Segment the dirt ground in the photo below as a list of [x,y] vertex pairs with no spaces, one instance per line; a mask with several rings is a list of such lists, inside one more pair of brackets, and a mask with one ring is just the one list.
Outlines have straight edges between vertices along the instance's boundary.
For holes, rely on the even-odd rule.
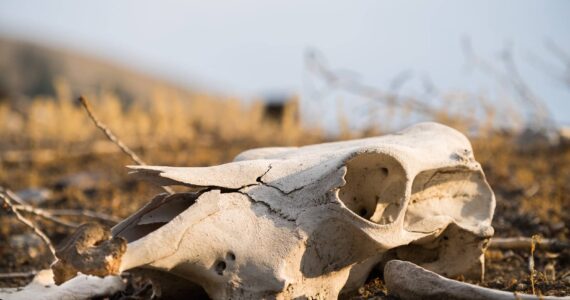
[[[534,235],[567,243],[570,239],[570,149],[568,145],[553,146],[520,144],[515,137],[497,134],[491,138],[473,140],[476,158],[480,161],[497,198],[497,207],[493,223],[496,237],[530,237]],[[0,162],[0,185],[17,192],[27,201],[38,207],[53,209],[84,209],[104,213],[121,218],[126,217],[147,202],[159,189],[129,177],[123,165],[132,164],[123,154],[117,152],[74,155],[69,153],[78,153],[77,149],[62,147],[53,159],[39,159],[32,153],[19,155],[12,153],[8,159],[5,151]],[[0,273],[25,272],[48,268],[52,259],[44,244],[25,227],[15,219],[8,209],[1,209],[0,217]],[[245,149],[268,144],[247,140],[227,141],[212,139],[200,144],[182,144],[136,149],[148,163],[183,166],[205,166],[230,161],[234,155]],[[510,291],[532,293],[529,260],[531,254],[529,249],[488,250],[486,254],[486,274],[484,282],[474,282],[487,287]],[[534,277],[536,292],[542,295],[570,296],[570,248],[563,248],[544,250],[539,248],[534,253],[536,275]],[[348,299],[394,299],[383,285],[381,272],[375,271],[366,284],[357,292],[344,297]],[[149,299],[152,294],[152,283],[142,277],[130,276],[127,290],[115,295],[111,299]],[[69,227],[32,217],[56,244],[72,231]],[[0,287],[19,286],[31,280],[31,276],[3,278],[0,278]],[[84,216],[69,216],[64,219],[78,223],[95,220]],[[110,225],[114,222],[99,221]]]

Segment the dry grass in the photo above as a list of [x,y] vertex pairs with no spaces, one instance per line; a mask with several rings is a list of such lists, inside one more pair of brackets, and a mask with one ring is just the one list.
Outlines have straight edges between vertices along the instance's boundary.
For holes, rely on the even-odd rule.
[[[214,135],[218,138],[225,140],[253,139],[258,141],[275,140],[293,143],[300,139],[301,129],[295,119],[295,104],[287,106],[282,124],[275,124],[264,120],[262,104],[258,101],[244,107],[238,99],[217,97],[205,95],[195,95],[190,99],[183,99],[177,92],[165,89],[156,88],[151,100],[145,103],[135,102],[127,106],[113,93],[108,92],[86,95],[93,103],[97,115],[127,143],[143,147],[147,145],[175,145],[179,143],[190,143],[197,140],[204,141]],[[58,97],[37,97],[23,109],[11,107],[6,103],[0,105],[0,139],[5,142],[0,146],[15,149],[40,149],[44,147],[64,147],[102,140],[102,136],[86,117],[85,113],[70,95],[65,85],[61,84],[57,87]],[[280,138],[275,137],[276,132]]]
[[[67,85],[59,81],[56,87],[58,97],[38,97],[28,104],[15,107],[5,103],[0,103],[0,184],[16,190],[38,187],[50,189],[51,194],[40,207],[50,209],[89,209],[121,217],[129,215],[160,190],[127,177],[123,166],[130,163],[91,123],[84,110],[72,97]],[[244,105],[237,99],[197,94],[187,98],[171,90],[156,88],[149,101],[124,104],[114,93],[104,92],[87,94],[99,119],[148,163],[181,166],[198,166],[218,164],[229,161],[238,153],[251,147],[285,145],[299,145],[325,141],[325,137],[320,130],[303,128],[298,119],[297,104],[293,101],[287,105],[282,120],[267,120],[261,102]],[[497,236],[529,236],[535,235],[569,241],[570,205],[570,149],[566,146],[543,146],[529,149],[517,145],[516,135],[493,132],[493,110],[489,110],[489,118],[480,121],[481,135],[472,138],[477,159],[481,162],[491,184],[497,195],[498,205],[494,225]],[[28,231],[5,212],[0,212],[0,272],[22,272],[47,267],[50,253],[41,245],[28,241],[20,243],[15,237],[28,237]],[[501,252],[489,254],[488,278],[484,285],[508,290],[529,291],[528,253],[516,252],[512,253]],[[532,282],[538,293],[564,295],[570,294],[570,263],[570,253],[568,249],[552,254],[537,248],[535,255],[536,282]],[[56,243],[69,233],[69,228],[33,218]],[[458,119],[450,112],[440,112],[434,119],[451,125],[465,132],[470,128],[471,124]],[[379,279],[374,277],[362,292],[366,297],[381,296],[386,290],[375,285]],[[378,133],[374,130],[356,134],[344,129],[342,139]],[[0,286],[20,284],[26,279],[10,280],[2,279]],[[85,215],[61,217],[76,222],[86,221]],[[548,279],[544,274],[555,271],[555,280]],[[88,178],[74,183],[70,178]]]

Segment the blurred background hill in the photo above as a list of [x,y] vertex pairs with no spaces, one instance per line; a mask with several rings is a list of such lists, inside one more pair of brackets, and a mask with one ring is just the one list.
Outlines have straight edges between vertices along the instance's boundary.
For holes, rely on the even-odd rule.
[[17,104],[18,101],[27,100],[35,96],[56,96],[56,90],[55,85],[57,81],[66,81],[72,92],[76,95],[82,92],[89,91],[106,90],[114,93],[125,102],[131,102],[135,99],[142,101],[148,101],[153,88],[157,86],[189,95],[190,93],[188,87],[182,88],[166,81],[107,61],[60,48],[55,48],[32,42],[0,37],[0,94],[0,99]]

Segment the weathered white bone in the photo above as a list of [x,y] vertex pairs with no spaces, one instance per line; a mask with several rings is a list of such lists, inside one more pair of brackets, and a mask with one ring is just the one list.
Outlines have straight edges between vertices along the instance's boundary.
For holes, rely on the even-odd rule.
[[181,185],[191,187],[193,192],[157,196],[147,205],[113,229],[113,234],[124,238],[129,242],[121,263],[121,271],[141,267],[165,271],[200,285],[214,299],[231,299],[317,297],[334,299],[342,292],[356,289],[362,284],[374,266],[393,258],[409,260],[446,276],[478,277],[482,275],[483,249],[492,233],[491,220],[495,205],[494,197],[479,164],[475,161],[469,141],[458,131],[436,123],[422,123],[392,135],[344,142],[338,142],[295,148],[266,148],[247,151],[239,155],[234,162],[214,167],[190,168],[132,166],[133,173],[162,185]]
[[109,276],[102,278],[85,275],[80,275],[70,280],[59,286],[56,285],[53,279],[53,274],[51,270],[42,270],[36,275],[31,283],[22,288],[10,288],[0,289],[0,299],[7,300],[25,300],[34,299],[57,300],[79,300],[111,295],[123,289],[125,285],[119,276]]
[[410,262],[395,260],[391,260],[386,265],[384,269],[384,277],[386,285],[390,294],[395,295],[403,299],[442,299],[465,300],[495,299],[498,300],[537,300],[539,299],[552,300],[570,299],[570,297],[537,296],[533,295],[501,291],[470,284],[449,279],[427,270]]
[[[335,299],[342,291],[349,291],[361,286],[373,267],[394,258],[408,260],[443,275],[474,277],[482,275],[483,265],[482,251],[494,230],[490,226],[495,204],[494,196],[466,138],[456,130],[434,123],[422,123],[395,134],[382,137],[293,148],[268,148],[246,151],[229,164],[207,168],[131,167],[136,174],[162,185],[182,185],[191,187],[193,192],[158,195],[146,206],[113,228],[113,234],[129,241],[124,257],[115,257],[122,271],[138,267],[155,269],[175,275],[199,285],[214,299],[294,298],[298,297]],[[81,275],[57,287],[39,277],[22,291],[7,296],[14,299],[34,297],[78,299],[109,294],[123,287],[119,277],[98,278]],[[406,298],[421,282],[435,277],[393,277],[402,265],[391,261],[386,264],[388,286],[397,289],[398,283],[407,282],[401,295]],[[74,264],[73,270],[82,271],[82,264]],[[472,295],[495,296],[499,294],[479,294]]]

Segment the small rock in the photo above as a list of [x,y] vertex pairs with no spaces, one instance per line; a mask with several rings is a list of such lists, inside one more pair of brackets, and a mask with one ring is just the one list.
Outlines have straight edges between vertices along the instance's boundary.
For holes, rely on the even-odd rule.
[[9,241],[9,247],[17,251],[26,251],[29,257],[34,258],[41,254],[42,250],[44,246],[43,241],[36,235],[32,233],[25,234],[21,234],[10,236]]
[[103,177],[102,174],[93,172],[80,172],[74,174],[68,175],[61,178],[55,183],[54,188],[57,190],[62,190],[70,188],[86,191],[85,190],[95,189],[98,185]]
[[561,231],[567,228],[566,224],[563,222],[559,222],[550,225],[552,231],[556,232]]
[[530,151],[543,148],[549,146],[558,145],[563,137],[561,133],[551,131],[553,130],[531,128],[529,127],[524,130],[517,138],[516,142],[520,150],[526,151]]
[[10,236],[9,243],[10,247],[17,248],[36,247],[42,245],[42,241],[39,237],[34,234],[30,233],[26,234],[19,234]]
[[16,194],[19,197],[28,204],[35,205],[33,206],[38,205],[43,203],[49,199],[52,195],[51,191],[49,189],[43,188],[27,188],[29,189],[25,189],[17,191]]

